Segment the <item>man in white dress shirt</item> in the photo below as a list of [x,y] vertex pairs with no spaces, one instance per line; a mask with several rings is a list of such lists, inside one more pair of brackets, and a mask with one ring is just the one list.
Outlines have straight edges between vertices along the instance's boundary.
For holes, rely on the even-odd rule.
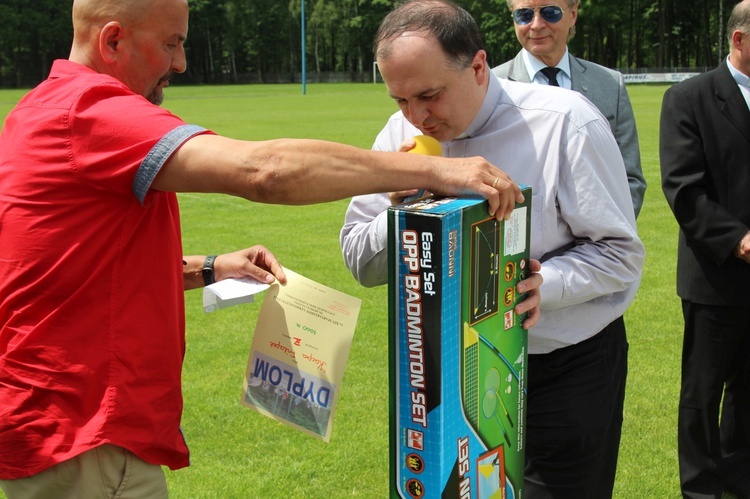
[[[635,217],[622,158],[606,119],[582,96],[562,89],[500,80],[490,73],[478,28],[469,14],[446,0],[415,0],[401,5],[384,19],[376,36],[375,54],[388,91],[399,107],[375,140],[374,150],[395,151],[413,147],[413,136],[427,134],[442,142],[444,157],[482,156],[501,167],[513,180],[533,188],[531,257],[541,261],[541,316],[529,332],[529,349],[525,496],[530,497],[604,498],[611,496],[618,453],[627,366],[627,344],[622,315],[635,296],[640,280],[645,251],[635,229]],[[356,279],[367,287],[387,283],[387,207],[412,192],[359,196],[352,199],[341,234],[342,255]]]

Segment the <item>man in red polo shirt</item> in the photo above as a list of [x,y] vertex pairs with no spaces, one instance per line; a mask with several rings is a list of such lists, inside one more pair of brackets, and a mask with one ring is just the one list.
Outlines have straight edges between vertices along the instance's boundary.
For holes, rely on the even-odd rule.
[[[184,43],[188,24],[187,0],[73,0],[74,40],[69,60],[56,60],[48,79],[22,99],[8,117],[0,137],[0,485],[10,499],[21,497],[167,497],[162,465],[175,469],[188,465],[188,450],[179,428],[182,406],[180,375],[185,348],[183,290],[228,277],[250,275],[260,280],[286,281],[278,261],[260,245],[220,257],[183,256],[176,192],[219,192],[260,202],[300,204],[328,201],[365,193],[422,188],[445,194],[477,193],[489,199],[491,214],[504,219],[522,197],[517,186],[501,171],[480,158],[450,159],[367,151],[344,145],[312,140],[240,141],[222,137],[184,121],[159,107],[171,73],[185,71]],[[539,295],[533,292],[524,305],[538,315]]]

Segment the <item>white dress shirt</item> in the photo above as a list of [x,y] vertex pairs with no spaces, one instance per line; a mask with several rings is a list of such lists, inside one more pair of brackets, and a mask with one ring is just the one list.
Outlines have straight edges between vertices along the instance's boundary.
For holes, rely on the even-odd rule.
[[[530,85],[491,77],[484,104],[463,137],[443,144],[443,157],[481,156],[508,173],[515,182],[533,187],[532,212],[531,258],[542,260],[541,319],[529,332],[529,354],[545,353],[580,342],[596,334],[624,312],[635,296],[640,280],[645,251],[637,233],[627,180],[620,153],[606,119],[581,95],[556,87]],[[345,263],[359,282],[367,287],[387,283],[387,209],[391,203],[386,193],[353,197],[348,209],[340,237]],[[373,150],[396,151],[404,140],[421,133],[398,112],[393,115],[376,139]]]
[[[539,84],[548,85],[547,77],[542,74],[541,70],[547,67],[544,63],[535,57],[524,48],[521,50],[526,69],[529,75],[529,81]],[[572,89],[572,82],[569,53],[567,47],[565,53],[556,66],[560,71],[557,76],[557,80],[560,87],[570,90]]]

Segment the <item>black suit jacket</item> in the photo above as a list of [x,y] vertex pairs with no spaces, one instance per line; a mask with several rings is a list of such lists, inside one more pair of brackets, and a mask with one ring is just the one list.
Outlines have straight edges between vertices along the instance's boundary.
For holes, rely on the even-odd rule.
[[678,248],[677,291],[681,298],[702,304],[742,306],[750,305],[750,265],[732,256],[733,249],[750,228],[750,110],[728,68],[726,59],[718,68],[674,85],[665,93],[662,105],[660,132],[660,155],[663,191],[680,227]]

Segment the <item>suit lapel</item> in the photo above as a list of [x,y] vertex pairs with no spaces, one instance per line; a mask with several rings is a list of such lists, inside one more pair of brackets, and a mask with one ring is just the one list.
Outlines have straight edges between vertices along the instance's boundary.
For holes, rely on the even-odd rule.
[[726,66],[726,59],[719,68],[716,75],[716,96],[720,110],[735,127],[750,141],[750,111],[746,102],[734,79]]
[[530,81],[526,67],[523,58],[522,52],[518,52],[517,56],[512,60],[509,68],[508,75],[508,79],[511,80],[525,83],[529,83]]
[[580,93],[588,97],[589,87],[580,83],[586,81],[584,74],[586,72],[586,68],[578,59],[571,55],[569,55],[569,63],[571,71],[571,89]]

